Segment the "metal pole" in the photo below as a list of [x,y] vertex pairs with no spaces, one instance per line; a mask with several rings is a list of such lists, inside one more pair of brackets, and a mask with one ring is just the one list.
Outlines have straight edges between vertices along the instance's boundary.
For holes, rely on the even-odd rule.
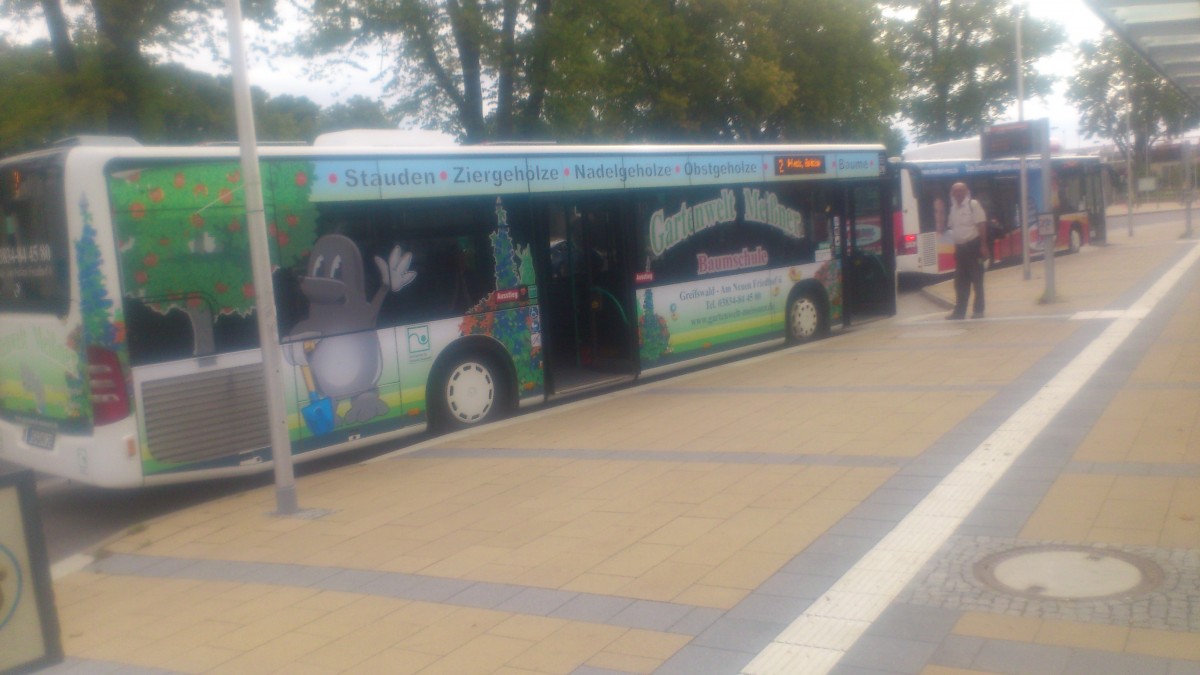
[[277,515],[290,515],[299,511],[284,400],[281,368],[282,358],[279,339],[266,223],[255,129],[245,60],[240,0],[226,0],[226,14],[228,25],[237,127],[241,154],[241,161],[257,320],[267,401],[276,491]]
[[1134,196],[1133,173],[1133,151],[1132,126],[1132,110],[1133,106],[1132,85],[1127,82],[1127,92],[1128,104],[1126,112],[1127,133],[1126,138],[1126,151],[1127,207],[1127,222],[1128,236],[1133,237],[1133,202]]
[[[1020,202],[1018,212],[1020,220],[1022,248],[1023,272],[1023,279],[1027,281],[1031,279],[1031,269],[1029,251],[1029,220],[1027,211],[1028,195],[1028,180],[1026,158],[1022,153],[1019,165],[1019,198]],[[1018,122],[1024,122],[1024,88],[1022,42],[1022,21],[1023,15],[1022,8],[1019,4],[1014,7],[1017,16],[1016,23],[1016,50],[1017,88]]]
[[1042,189],[1044,206],[1050,214],[1054,222],[1053,231],[1048,238],[1042,235],[1042,247],[1045,264],[1045,289],[1042,300],[1043,303],[1051,303],[1056,301],[1056,293],[1054,273],[1054,267],[1058,225],[1057,216],[1053,207],[1053,190],[1049,129],[1049,120],[1044,118],[1041,136]]
[[1185,209],[1185,229],[1184,238],[1193,238],[1192,208],[1194,179],[1193,148],[1191,140],[1183,140],[1182,157],[1184,168],[1184,198],[1186,202]]

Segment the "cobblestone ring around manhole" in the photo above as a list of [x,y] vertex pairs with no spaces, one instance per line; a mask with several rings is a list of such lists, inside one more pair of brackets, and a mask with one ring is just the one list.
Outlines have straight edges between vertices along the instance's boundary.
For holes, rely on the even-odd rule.
[[1140,595],[1158,587],[1163,581],[1163,570],[1153,561],[1120,551],[1105,548],[1069,545],[1038,545],[1012,549],[988,555],[974,565],[975,576],[990,588],[1003,593],[1033,599],[1060,600],[1095,600]]

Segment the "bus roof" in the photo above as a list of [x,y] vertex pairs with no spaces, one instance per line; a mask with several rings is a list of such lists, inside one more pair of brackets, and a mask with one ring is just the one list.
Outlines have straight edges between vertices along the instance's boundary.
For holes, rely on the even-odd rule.
[[[277,146],[265,145],[258,148],[259,156],[288,158],[413,157],[492,157],[658,155],[703,154],[709,155],[775,153],[884,152],[883,144],[791,144],[701,145],[697,144],[593,145],[547,145],[537,144],[448,146],[342,145],[295,145]],[[105,155],[115,158],[175,158],[218,159],[239,157],[239,148],[235,145],[186,146],[103,144],[93,143],[31,152],[2,159],[1,164],[50,153]]]
[[[979,135],[968,138],[935,143],[915,148],[905,151],[902,157],[903,161],[945,161],[949,160],[968,161],[981,161],[981,141]],[[1051,150],[1055,157],[1061,156],[1062,146],[1057,140],[1051,139]]]
[[[314,191],[314,201],[353,199],[392,199],[627,189],[652,189],[852,179],[877,180],[887,173],[884,145],[839,145],[762,144],[758,145],[543,145],[412,147],[260,146],[259,157],[266,162],[297,162],[312,165],[300,170],[310,176],[299,180]],[[54,161],[62,162],[72,174],[96,176],[108,172],[120,172],[173,163],[239,162],[240,148],[228,146],[85,146],[66,148]],[[32,154],[0,162],[1,167],[39,157]]]

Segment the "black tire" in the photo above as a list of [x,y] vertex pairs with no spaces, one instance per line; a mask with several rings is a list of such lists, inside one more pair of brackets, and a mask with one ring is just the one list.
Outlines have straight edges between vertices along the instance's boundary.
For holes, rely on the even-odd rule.
[[427,394],[436,413],[433,420],[436,426],[447,429],[460,429],[480,425],[497,419],[503,415],[506,387],[505,373],[491,356],[480,353],[465,352],[455,356],[439,366],[431,379]]
[[823,303],[815,292],[811,290],[799,292],[789,301],[785,318],[785,330],[788,341],[798,343],[808,342],[824,335],[828,330],[826,313]]

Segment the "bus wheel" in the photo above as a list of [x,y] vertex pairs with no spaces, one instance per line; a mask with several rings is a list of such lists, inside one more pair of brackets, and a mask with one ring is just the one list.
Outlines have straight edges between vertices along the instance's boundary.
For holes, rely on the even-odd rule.
[[1069,235],[1069,253],[1078,253],[1082,246],[1082,232],[1077,228],[1071,228]]
[[789,304],[787,315],[787,338],[793,342],[807,342],[817,337],[823,333],[825,328],[822,308],[812,292],[808,291],[797,295]]
[[452,428],[464,428],[495,420],[501,414],[502,380],[502,372],[495,364],[494,360],[482,354],[463,354],[440,368],[438,377],[434,377],[430,392],[436,398],[434,403],[437,407],[437,420],[441,426]]

